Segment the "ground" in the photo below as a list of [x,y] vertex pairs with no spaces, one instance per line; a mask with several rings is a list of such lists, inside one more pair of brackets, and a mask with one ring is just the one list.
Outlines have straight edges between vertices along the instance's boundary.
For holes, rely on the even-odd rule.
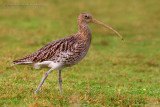
[[[159,22],[160,16],[159,12],[160,10],[160,4],[159,0],[114,0],[81,0],[77,1],[73,0],[68,1],[50,0],[45,1],[43,0],[36,1],[14,0],[15,1],[7,0],[2,0],[0,3],[1,8],[0,13],[0,105],[5,106],[154,106],[160,106],[160,47],[160,29],[159,31],[160,26]],[[118,36],[109,30],[98,25],[93,24],[89,24],[92,34],[92,44],[86,57],[78,64],[70,68],[67,68],[62,71],[62,75],[63,83],[62,81],[63,95],[60,94],[58,82],[58,71],[54,71],[50,74],[37,95],[35,95],[32,91],[36,90],[44,74],[49,69],[44,69],[36,70],[29,66],[15,66],[11,67],[12,61],[24,57],[24,56],[32,53],[51,41],[68,36],[77,32],[77,15],[82,12],[87,12],[92,14],[93,18],[101,21],[117,30],[121,34],[123,35],[125,40],[121,41]],[[15,3],[18,5],[14,7]]]

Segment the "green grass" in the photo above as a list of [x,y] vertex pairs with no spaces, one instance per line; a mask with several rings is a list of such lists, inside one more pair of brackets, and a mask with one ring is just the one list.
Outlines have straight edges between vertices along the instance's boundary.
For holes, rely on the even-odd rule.
[[[2,0],[0,11],[0,105],[3,106],[160,106],[160,29],[160,23],[159,25],[160,13],[159,0],[113,0],[78,0],[80,1],[72,0],[68,1],[50,0],[28,1],[27,3],[42,4],[42,8],[4,8],[1,6],[5,3],[26,3],[24,0]],[[93,37],[90,49],[86,57],[78,64],[71,68],[67,68],[62,71],[63,87],[63,96],[60,95],[58,81],[58,72],[54,71],[50,74],[37,95],[34,95],[33,90],[36,90],[44,74],[49,69],[44,69],[36,70],[29,66],[10,66],[13,60],[24,57],[24,56],[32,53],[51,41],[68,36],[77,32],[77,15],[82,12],[86,12],[91,13],[93,17],[111,26],[120,32],[124,37],[124,41],[120,40],[117,35],[106,29],[94,24],[89,24]]]

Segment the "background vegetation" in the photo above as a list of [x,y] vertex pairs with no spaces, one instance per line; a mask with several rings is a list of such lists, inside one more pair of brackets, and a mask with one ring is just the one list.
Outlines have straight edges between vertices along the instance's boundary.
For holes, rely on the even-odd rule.
[[[0,3],[0,77],[0,105],[3,106],[77,106],[142,106],[160,106],[160,34],[160,26],[159,22],[160,16],[160,0],[76,0],[45,0],[28,0],[30,1],[22,0],[1,0]],[[82,12],[86,12],[91,13],[93,17],[111,26],[120,32],[124,37],[125,41],[121,41],[117,35],[106,29],[94,24],[89,24],[93,37],[90,49],[85,59],[75,66],[71,68],[64,69],[62,73],[63,85],[63,96],[60,95],[58,81],[58,72],[54,71],[50,74],[41,89],[37,95],[31,92],[37,88],[44,74],[49,69],[44,69],[36,70],[28,66],[10,66],[13,60],[21,58],[32,53],[51,41],[68,36],[77,32],[77,16]],[[17,4],[21,6],[13,7],[9,4]],[[23,4],[28,6],[23,6]]]

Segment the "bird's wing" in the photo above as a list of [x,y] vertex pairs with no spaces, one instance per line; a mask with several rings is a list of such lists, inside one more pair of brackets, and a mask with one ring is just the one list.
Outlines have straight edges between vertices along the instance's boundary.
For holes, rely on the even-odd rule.
[[73,37],[75,36],[68,36],[70,37],[63,38],[52,42],[48,44],[32,54],[29,55],[21,59],[20,59],[13,61],[15,65],[16,64],[25,64],[39,62],[51,60],[61,52],[66,52],[67,50],[71,51],[75,50],[73,49],[74,47],[74,43],[75,45],[76,39]]

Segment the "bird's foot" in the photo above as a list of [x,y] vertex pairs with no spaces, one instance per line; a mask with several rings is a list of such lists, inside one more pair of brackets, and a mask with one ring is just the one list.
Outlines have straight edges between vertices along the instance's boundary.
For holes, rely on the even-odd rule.
[[31,91],[35,93],[33,94],[37,94],[37,91]]

